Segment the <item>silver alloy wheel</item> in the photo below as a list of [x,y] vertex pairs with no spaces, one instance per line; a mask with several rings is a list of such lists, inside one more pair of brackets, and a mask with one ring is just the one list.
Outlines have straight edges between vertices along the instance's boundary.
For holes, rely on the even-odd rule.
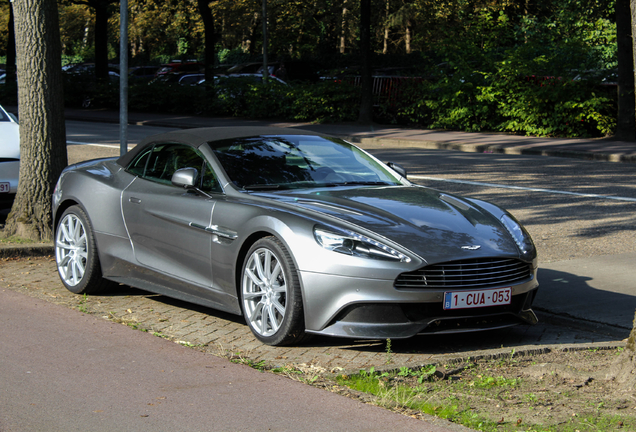
[[269,248],[259,248],[253,252],[245,266],[242,285],[243,302],[247,320],[249,320],[251,327],[260,335],[266,337],[274,335],[280,328],[285,317],[287,304],[287,285],[284,271],[279,258]]
[[70,286],[75,286],[79,284],[85,274],[88,254],[88,247],[85,227],[80,219],[74,214],[70,213],[65,216],[60,223],[57,232],[55,245],[56,249],[56,260],[59,273],[65,283]]

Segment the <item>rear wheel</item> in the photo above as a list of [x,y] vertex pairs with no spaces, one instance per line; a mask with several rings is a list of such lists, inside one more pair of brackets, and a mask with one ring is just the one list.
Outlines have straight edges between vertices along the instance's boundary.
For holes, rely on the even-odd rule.
[[83,209],[78,206],[70,206],[62,215],[56,228],[55,241],[56,262],[61,280],[69,291],[79,294],[94,294],[106,289],[111,283],[103,278],[91,225]]
[[241,283],[241,295],[243,310],[248,324],[255,337],[266,344],[277,346],[297,343],[304,339],[304,325],[303,306],[297,272],[290,254],[280,240],[274,237],[267,237],[257,241],[250,249],[244,262]]

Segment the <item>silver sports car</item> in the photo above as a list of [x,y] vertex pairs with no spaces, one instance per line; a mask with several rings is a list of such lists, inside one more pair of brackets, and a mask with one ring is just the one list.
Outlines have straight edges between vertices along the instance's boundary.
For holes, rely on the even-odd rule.
[[54,223],[57,267],[63,283],[72,293],[95,293],[116,282],[243,316],[256,337],[268,345],[296,344],[311,334],[367,339],[405,338],[424,333],[461,332],[537,323],[531,305],[538,289],[536,250],[527,232],[507,211],[486,202],[455,196],[408,182],[405,170],[397,164],[384,164],[369,154],[340,139],[294,129],[244,127],[240,128],[211,128],[172,132],[149,137],[123,157],[90,161],[67,167],[60,177],[54,193]]

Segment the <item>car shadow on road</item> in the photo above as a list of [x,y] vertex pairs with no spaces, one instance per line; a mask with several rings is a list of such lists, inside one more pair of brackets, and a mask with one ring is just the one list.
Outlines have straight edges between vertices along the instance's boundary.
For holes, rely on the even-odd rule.
[[122,284],[119,284],[116,288],[112,289],[107,292],[98,294],[102,297],[122,297],[131,296],[137,298],[145,298],[163,305],[169,308],[174,308],[173,314],[186,310],[215,317],[220,319],[244,324],[245,320],[240,316],[219,310],[199,305],[189,302],[154,293]]
[[535,309],[544,313],[548,318],[550,322],[562,322],[569,325],[596,333],[606,334],[610,338],[626,338],[632,328],[636,306],[636,296],[630,293],[636,291],[628,286],[630,277],[625,272],[624,268],[619,265],[601,272],[595,269],[589,270],[585,268],[581,269],[581,273],[585,272],[596,273],[595,277],[575,274],[558,270],[541,268],[538,274],[540,288],[534,303]]

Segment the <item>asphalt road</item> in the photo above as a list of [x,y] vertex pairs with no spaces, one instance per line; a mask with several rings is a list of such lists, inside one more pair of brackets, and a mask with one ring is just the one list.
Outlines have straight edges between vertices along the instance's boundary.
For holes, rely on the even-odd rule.
[[454,425],[440,426],[398,414],[270,373],[266,373],[207,354],[101,319],[8,290],[0,290],[0,432],[134,431],[138,432],[221,431],[378,431],[414,431],[447,432],[468,430]]

